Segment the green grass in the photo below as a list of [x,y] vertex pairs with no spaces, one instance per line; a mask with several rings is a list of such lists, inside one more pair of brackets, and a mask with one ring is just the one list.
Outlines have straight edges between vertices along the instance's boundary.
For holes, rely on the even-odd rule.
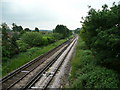
[[62,40],[60,40],[56,42],[46,46],[38,47],[34,47],[27,50],[27,52],[23,52],[15,56],[9,60],[8,61],[8,62],[1,63],[3,64],[2,67],[2,76],[8,75],[7,74],[21,66],[26,63],[39,56],[42,54],[46,53],[47,52],[57,46],[66,41],[66,39]]
[[118,74],[112,70],[110,70],[106,68],[102,67],[98,65],[97,65],[96,61],[97,61],[93,55],[91,50],[88,49],[84,41],[80,38],[79,37],[78,43],[76,49],[76,54],[73,59],[71,63],[72,69],[71,73],[69,77],[69,86],[66,87],[73,88],[115,88],[119,87],[120,81],[119,83]]

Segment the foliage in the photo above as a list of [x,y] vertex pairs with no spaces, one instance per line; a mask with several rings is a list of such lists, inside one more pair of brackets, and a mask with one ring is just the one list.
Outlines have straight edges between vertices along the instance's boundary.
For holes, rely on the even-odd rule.
[[39,32],[39,30],[36,26],[35,28],[35,31],[38,32]]
[[81,37],[78,41],[78,44],[76,50],[76,54],[72,61],[72,69],[71,74],[69,78],[69,82],[70,88],[93,88],[91,89],[98,88],[118,88],[119,86],[119,82],[120,84],[117,73],[113,71],[106,68],[101,67],[97,65],[96,60],[96,59],[93,55],[91,51],[91,50],[88,49],[84,42],[84,41],[81,40]]
[[18,26],[14,23],[12,24],[13,28],[12,26],[13,31],[15,31],[19,32],[23,31],[23,30],[22,26]]
[[[93,65],[88,65],[90,66],[86,68],[87,72],[87,73],[79,75],[79,76],[72,85],[72,88],[118,88],[118,82],[119,82],[117,74],[111,70],[108,70],[104,68],[99,67],[95,67],[91,68],[92,66]],[[79,73],[84,73],[82,72],[76,72]],[[89,72],[87,71],[90,70]]]
[[39,32],[40,33],[34,32],[28,32],[24,34],[23,35],[21,38],[22,41],[30,46],[30,47],[37,46],[47,45],[56,41],[62,39],[62,35],[57,33],[47,34],[48,35],[43,35]]
[[8,61],[8,59],[14,56],[14,55],[27,50],[29,48],[36,46],[40,46],[47,45],[63,38],[63,35],[59,33],[46,33],[42,34],[36,26],[35,29],[36,32],[32,31],[28,28],[26,28],[23,30],[22,26],[19,26],[14,23],[11,25],[13,26],[11,30],[8,25],[6,23],[2,23],[1,26],[0,30],[2,31],[2,40],[0,40],[2,43],[2,58],[3,62],[6,61]]
[[48,43],[53,43],[55,41],[54,37],[49,37],[48,35],[47,40],[48,38]]
[[[22,52],[16,55],[10,59],[11,58],[5,58],[6,61],[7,59],[7,62],[3,62],[2,65],[2,75],[4,76],[11,72],[12,71],[16,69],[22,65],[39,56],[47,52],[57,46],[66,41],[66,39],[62,40],[60,40],[54,43],[50,44],[46,46],[38,47],[33,47],[29,49],[28,48],[26,52]],[[20,39],[19,42],[17,39],[17,43],[18,42],[21,44],[22,43],[23,45],[23,43]],[[27,59],[26,57],[27,55]]]
[[48,45],[48,38],[47,37],[43,37],[43,41],[45,41],[41,43],[44,45]]
[[21,40],[19,40],[15,41],[17,42],[17,46],[18,46],[20,52],[23,52],[27,50],[28,46],[28,45]]
[[41,33],[33,32],[28,32],[24,34],[23,35],[21,38],[23,42],[27,44],[31,47],[35,46],[39,46],[42,45],[42,37]]
[[88,47],[92,50],[98,61],[98,63],[109,68],[115,69],[115,70],[119,71],[120,67],[119,68],[120,62],[120,5],[117,5],[113,4],[113,5],[109,10],[107,5],[103,5],[102,8],[102,10],[98,10],[98,11],[92,8],[90,10],[88,13],[88,17],[87,15],[84,20],[82,29],[80,33],[80,34],[82,38],[86,43]]
[[[88,11],[88,16],[85,17],[83,23],[82,28],[80,32],[80,35],[85,42],[85,44],[81,39],[78,43],[78,45],[76,51],[76,55],[73,60],[72,63],[72,70],[70,78],[70,86],[73,88],[116,88],[120,87],[120,83],[118,75],[114,70],[117,70],[119,73],[120,66],[119,68],[120,62],[120,38],[120,5],[117,5],[113,4],[113,5],[109,10],[107,5],[103,5],[102,8],[102,10],[98,10],[98,11],[92,8],[91,7],[89,13]],[[105,66],[107,67],[102,67]]]
[[[32,31],[28,28],[26,28],[23,30],[22,26],[19,26],[14,23],[11,25],[13,26],[11,30],[6,23],[3,23],[0,28],[0,31],[2,31],[1,35],[2,39],[2,41],[0,37],[0,44],[2,44],[2,47],[1,46],[0,49],[2,48],[2,61],[3,61],[2,64],[3,70],[2,72],[3,76],[7,74],[13,70],[16,69],[27,62],[29,62],[31,60],[44,53],[55,47],[65,41],[66,40],[61,40],[60,39],[64,38],[63,37],[62,34],[56,33],[46,33],[42,34],[41,32],[37,32]],[[37,30],[35,31],[38,31],[38,28],[34,28]],[[60,40],[59,42],[58,40],[59,40]],[[27,59],[26,57],[27,55]],[[56,41],[58,42],[55,42]]]
[[62,39],[63,35],[59,33],[52,33],[54,34],[50,34],[57,40],[58,40]]
[[[11,32],[9,28],[6,23],[3,23],[2,26],[2,57],[11,58],[9,57],[11,57],[15,54],[19,52],[18,49],[17,44],[16,46],[16,41],[19,37],[19,35],[17,33]],[[6,61],[6,59],[4,60],[5,59],[3,58],[3,61],[5,61]]]
[[24,31],[28,32],[32,31],[28,28],[25,28]]
[[78,28],[74,30],[74,33],[79,34],[81,29],[79,28]]
[[58,33],[63,35],[62,39],[63,38],[67,38],[66,37],[70,36],[70,31],[66,26],[62,25],[57,25],[55,29],[53,31],[54,33]]

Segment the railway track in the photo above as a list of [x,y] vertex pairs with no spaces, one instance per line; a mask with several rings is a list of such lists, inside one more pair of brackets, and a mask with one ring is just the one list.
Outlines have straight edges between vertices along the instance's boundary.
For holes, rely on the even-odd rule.
[[[51,77],[47,83],[44,83],[46,84],[39,87],[42,88],[47,88],[47,87],[54,76],[62,63],[64,60],[65,57],[66,56],[63,56],[64,58],[59,58],[63,55],[63,52],[67,51],[65,55],[66,55],[67,55],[67,54],[74,43],[76,41],[75,38],[71,38],[73,39],[68,40],[62,44],[53,49],[46,53],[38,57],[24,65],[14,71],[3,78],[2,79],[0,82],[2,85],[2,89],[7,90],[11,89],[12,90],[16,88],[18,89],[22,89],[24,90],[30,88],[36,88],[36,86],[35,86],[37,82],[41,79],[42,81],[43,76],[47,76],[47,75]],[[54,66],[56,62],[59,62],[55,68],[57,68],[53,70],[52,69],[52,73],[48,73],[48,71],[51,71],[50,68]],[[46,81],[46,79],[43,80]],[[68,49],[69,47],[69,50],[67,50]]]
[[59,69],[67,56],[73,45],[75,44],[76,40],[75,40],[66,48],[68,49],[64,49],[66,50],[58,57],[60,58],[57,58],[57,60],[51,62],[50,65],[49,65],[46,67],[45,68],[43,71],[38,73],[38,75],[36,75],[36,78],[32,79],[31,82],[30,81],[28,85],[25,85],[27,86],[23,89],[28,89],[26,88],[33,89],[44,89],[49,88],[49,84],[50,85],[52,80],[54,79],[57,72],[59,72]]

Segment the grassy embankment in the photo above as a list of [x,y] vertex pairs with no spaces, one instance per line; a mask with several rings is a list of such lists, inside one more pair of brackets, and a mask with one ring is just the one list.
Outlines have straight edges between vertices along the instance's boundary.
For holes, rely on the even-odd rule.
[[71,74],[69,78],[69,87],[74,88],[117,88],[119,84],[118,76],[117,73],[112,70],[110,70],[106,68],[100,66],[96,64],[96,60],[94,56],[91,51],[91,50],[88,49],[84,41],[83,42],[81,38],[79,38],[78,43],[76,49],[76,54],[72,61],[72,69]]
[[57,46],[66,41],[66,39],[62,39],[64,40],[60,40],[56,42],[46,46],[38,47],[34,47],[29,49],[25,52],[23,52],[15,56],[9,60],[8,61],[8,62],[3,63],[2,68],[2,74],[3,76],[7,75],[7,74],[21,66],[26,63],[39,56],[40,55],[45,53]]

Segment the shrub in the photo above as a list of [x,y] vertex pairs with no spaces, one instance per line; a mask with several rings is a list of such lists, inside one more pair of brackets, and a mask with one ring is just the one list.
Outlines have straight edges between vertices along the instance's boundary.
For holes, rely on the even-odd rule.
[[9,58],[7,57],[2,57],[2,61],[3,63],[9,61]]
[[39,46],[42,45],[42,35],[40,33],[36,32],[28,32],[24,34],[23,35],[21,38],[23,41],[24,42],[30,46],[31,47],[35,46]]
[[[119,72],[117,73],[120,73],[119,67],[117,68],[116,68],[118,65],[118,62],[120,66],[120,24],[119,26],[120,21],[119,16],[120,18],[120,13],[117,12],[120,12],[120,5],[115,5],[115,3],[113,3],[113,6],[109,8],[108,7],[106,4],[102,6],[102,7],[101,11],[100,9],[98,10],[91,8],[90,9],[87,16],[83,19],[85,20],[81,22],[83,23],[82,28],[80,34],[80,35],[85,42],[86,42],[87,46],[93,50],[94,50],[97,59],[98,57],[99,61],[96,61],[102,66],[107,66],[105,67],[113,69]],[[117,63],[115,63],[116,61]],[[111,66],[113,67],[110,67]]]
[[118,88],[118,84],[119,80],[118,82],[118,77],[116,73],[111,70],[109,70],[104,68],[98,67],[94,67],[93,69],[92,65],[90,66],[88,67],[90,68],[86,68],[86,70],[91,69],[91,71],[87,71],[85,74],[81,74],[77,79],[78,80],[74,81],[73,85],[72,83],[72,88]]
[[80,42],[80,46],[79,49],[86,50],[87,48],[86,44],[84,43],[86,42]]
[[118,88],[119,86],[119,82],[120,84],[119,79],[117,73],[113,71],[106,68],[101,67],[97,64],[96,59],[92,54],[91,50],[88,50],[81,47],[84,47],[85,43],[81,43],[84,42],[80,39],[77,46],[76,53],[76,54],[73,60],[72,61],[72,70],[69,80],[70,81],[69,84],[71,88],[77,88],[75,89],[82,88],[93,88],[91,89],[96,88]]
[[52,43],[55,42],[55,38],[53,37],[47,37],[48,41],[48,43]]
[[10,57],[10,52],[9,48],[5,47],[7,46],[2,46],[2,57]]
[[43,37],[43,41],[42,44],[44,45],[48,45],[48,41],[47,37]]
[[93,58],[92,54],[90,50],[80,50],[76,53],[76,57],[79,57],[74,59],[76,60],[72,62],[72,65],[75,67],[83,67],[83,66],[91,63],[95,63],[94,56]]
[[52,36],[57,40],[58,40],[62,39],[63,35],[59,33],[53,33]]
[[23,52],[27,50],[28,46],[29,45],[25,43],[21,40],[17,40],[16,42],[17,42],[18,47],[21,52]]

